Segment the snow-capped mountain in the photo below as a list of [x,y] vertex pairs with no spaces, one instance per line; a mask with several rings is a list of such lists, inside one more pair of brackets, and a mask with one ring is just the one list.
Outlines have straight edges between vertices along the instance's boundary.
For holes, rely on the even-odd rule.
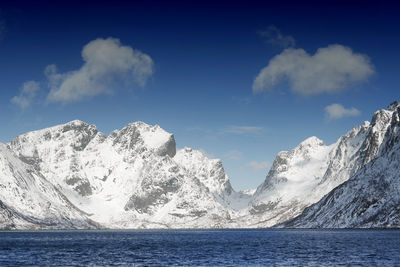
[[375,113],[365,139],[358,154],[364,156],[359,160],[363,165],[348,181],[337,187],[315,204],[305,210],[302,215],[281,225],[288,227],[334,228],[357,227],[400,227],[400,171],[400,103],[394,102],[385,110],[380,110]]
[[226,207],[238,193],[234,192],[219,160],[210,160],[200,152],[186,148],[176,153],[176,147],[173,135],[164,131],[158,126],[151,126],[141,122],[132,123],[121,130],[113,131],[108,137],[98,131],[95,126],[79,121],[73,121],[66,124],[21,135],[10,142],[9,146],[22,161],[27,162],[60,190],[75,206],[89,214],[91,219],[106,227],[119,228],[155,228],[219,227],[226,224],[230,219],[229,211]]
[[285,221],[301,214],[304,209],[319,200],[337,186],[349,179],[351,175],[355,173],[364,161],[364,157],[360,150],[369,128],[369,123],[367,121],[361,126],[356,127],[343,136],[339,138],[337,142],[328,146],[316,137],[312,137],[305,140],[290,152],[284,151],[278,154],[263,184],[260,185],[254,195],[248,211],[250,215],[259,218],[252,221],[258,226],[268,227]]
[[372,120],[354,128],[331,145],[326,145],[316,137],[308,138],[291,151],[283,151],[278,154],[264,182],[255,190],[236,192],[232,187],[220,160],[207,158],[201,151],[185,148],[177,151],[174,136],[159,127],[139,122],[132,123],[120,130],[116,130],[107,136],[97,130],[95,126],[77,120],[57,126],[20,135],[7,144],[0,144],[0,228],[14,229],[61,228],[170,228],[269,227],[274,225],[296,227],[340,227],[399,226],[399,162],[400,156],[399,103],[395,102],[388,109],[377,111]]

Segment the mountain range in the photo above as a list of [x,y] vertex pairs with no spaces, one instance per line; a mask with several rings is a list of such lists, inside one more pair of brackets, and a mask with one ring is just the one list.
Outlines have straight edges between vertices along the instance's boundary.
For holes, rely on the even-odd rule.
[[248,228],[271,227],[315,228],[400,227],[400,103],[394,102],[386,108],[375,112],[371,121],[355,127],[332,144],[328,145],[316,137],[309,137],[292,150],[279,152],[263,183],[254,191],[238,192],[233,189],[220,159],[209,159],[204,153],[187,147],[177,150],[174,136],[156,125],[152,126],[141,122],[132,123],[120,130],[116,130],[106,136],[93,125],[77,120],[60,125],[20,135],[7,144],[0,143],[0,229],[104,229],[183,228]]

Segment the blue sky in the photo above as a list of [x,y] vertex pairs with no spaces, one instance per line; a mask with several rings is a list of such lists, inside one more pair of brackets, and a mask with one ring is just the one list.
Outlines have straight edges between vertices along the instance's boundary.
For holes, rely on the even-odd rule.
[[235,189],[254,188],[262,182],[277,153],[282,150],[290,150],[307,137],[316,136],[329,145],[353,127],[371,118],[373,112],[400,98],[398,92],[400,31],[399,7],[388,1],[324,1],[323,5],[315,1],[278,1],[274,4],[238,1],[212,3],[205,2],[148,2],[139,4],[116,2],[111,6],[100,1],[95,4],[70,4],[49,5],[45,2],[33,4],[0,4],[0,125],[0,142],[8,142],[18,134],[78,119],[96,125],[100,131],[107,133],[138,120],[157,125],[174,134],[179,148],[187,146],[203,150],[212,157],[221,158]]

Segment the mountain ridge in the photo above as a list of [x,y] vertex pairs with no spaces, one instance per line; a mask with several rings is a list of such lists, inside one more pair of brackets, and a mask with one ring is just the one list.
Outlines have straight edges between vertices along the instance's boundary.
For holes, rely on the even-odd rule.
[[[94,126],[78,120],[19,135],[7,144],[0,144],[0,227],[5,229],[110,228],[120,229],[153,228],[189,228],[300,227],[385,226],[398,225],[397,213],[386,194],[397,192],[399,165],[396,160],[399,156],[399,102],[392,102],[388,108],[376,111],[371,120],[353,128],[331,145],[327,145],[315,136],[308,138],[290,151],[279,151],[263,183],[255,191],[239,192],[234,190],[220,160],[210,159],[200,151],[189,148],[177,149],[174,135],[165,131],[158,125],[152,126],[140,121],[131,123],[119,130],[114,130],[108,135],[103,134]],[[326,223],[335,221],[333,217],[326,218],[335,210],[351,209],[342,207],[339,202],[332,206],[326,206],[327,201],[336,197],[363,206],[373,202],[384,210],[375,217],[381,222],[386,218],[392,218],[393,223],[367,223],[349,215],[338,224]],[[396,188],[375,188],[376,184],[385,185],[382,175],[386,175]],[[374,188],[380,195],[368,192],[372,199],[366,199],[358,195],[367,192],[366,188]],[[368,177],[368,186],[362,184],[361,176]],[[386,204],[378,203],[379,197],[386,200]]]

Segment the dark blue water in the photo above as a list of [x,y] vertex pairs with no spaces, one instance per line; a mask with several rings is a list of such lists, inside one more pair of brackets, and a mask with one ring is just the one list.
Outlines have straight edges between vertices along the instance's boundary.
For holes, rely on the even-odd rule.
[[195,265],[208,266],[266,265],[285,266],[334,266],[338,265],[367,266],[400,266],[400,230],[243,230],[182,230],[178,231],[65,231],[43,232],[0,232],[0,266],[21,266],[25,265],[52,266],[76,266],[119,266],[166,265],[191,266]]

